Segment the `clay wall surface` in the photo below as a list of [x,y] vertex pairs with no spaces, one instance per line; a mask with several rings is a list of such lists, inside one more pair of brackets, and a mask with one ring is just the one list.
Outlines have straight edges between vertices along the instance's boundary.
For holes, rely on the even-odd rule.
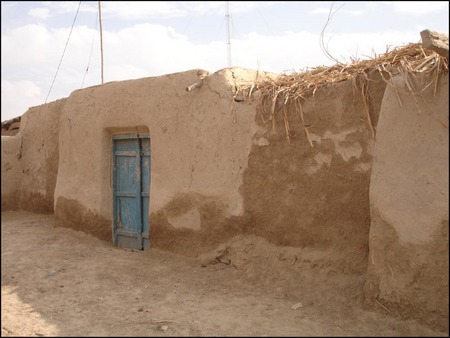
[[59,118],[66,99],[62,99],[47,104],[31,108],[21,117],[19,133],[13,136],[2,136],[2,173],[1,182],[2,210],[20,209],[44,213],[53,213],[53,199],[58,169]]
[[151,146],[150,220],[152,229],[151,246],[164,243],[165,233],[175,230],[183,238],[184,232],[197,233],[209,226],[227,218],[243,214],[243,199],[239,191],[252,143],[252,136],[256,128],[254,120],[254,107],[245,102],[236,102],[232,99],[236,83],[249,83],[254,80],[256,72],[233,68],[219,71],[205,78],[202,87],[187,92],[186,87],[198,82],[197,70],[156,77],[110,83],[73,92],[68,99],[61,117],[59,170],[55,193],[55,212],[57,225],[74,227],[91,233],[106,240],[111,241],[113,196],[112,187],[112,135],[132,132],[149,133]]
[[429,324],[448,331],[448,316],[449,296],[448,291],[449,273],[448,219],[449,205],[449,150],[448,115],[449,93],[447,72],[418,96],[407,95],[408,87],[422,88],[435,79],[435,76],[418,77],[415,81],[411,75],[408,85],[402,77],[395,78],[395,85],[400,91],[389,87],[384,96],[379,120],[370,187],[371,226],[370,231],[370,251],[367,282],[365,288],[367,302],[378,306],[382,305],[392,313],[396,313],[419,319]]
[[[276,118],[275,130],[266,131],[272,126],[272,121],[263,123],[257,118],[260,128],[253,138],[253,144],[241,191],[244,197],[244,205],[246,221],[243,231],[260,236],[277,245],[299,247],[324,248],[338,248],[348,250],[349,254],[347,268],[360,271],[365,270],[368,248],[368,235],[370,223],[369,194],[369,180],[372,161],[372,150],[374,139],[368,123],[366,110],[359,91],[351,79],[333,86],[319,89],[312,98],[302,102],[303,115],[313,146],[309,143],[299,115],[292,106],[288,104],[286,113],[290,131],[290,144],[287,139],[283,113]],[[372,73],[368,91],[369,103],[368,107],[372,124],[376,127],[381,100],[386,85],[376,73]]]
[[357,277],[362,290],[362,280],[367,271],[364,293],[367,304],[379,306],[393,314],[407,315],[448,331],[448,74],[442,75],[418,96],[404,94],[412,84],[421,89],[436,78],[419,77],[406,83],[402,77],[395,78],[395,89],[387,86],[376,71],[369,74],[367,100],[363,100],[357,81],[348,80],[318,89],[313,96],[300,101],[303,119],[292,103],[275,105],[275,120],[268,119],[272,101],[259,106],[256,91],[254,100],[233,96],[239,87],[253,82],[258,72],[231,67],[206,76],[202,86],[187,92],[185,88],[199,82],[198,70],[128,81],[114,82],[73,92],[68,98],[29,109],[21,119],[19,133],[14,136],[2,136],[1,190],[2,210],[19,209],[41,212],[55,212],[57,226],[73,227],[111,242],[113,206],[112,175],[112,144],[114,135],[129,133],[149,133],[151,146],[150,221],[150,246],[196,257],[241,234],[278,246],[332,252],[333,262],[327,268]]
[[2,211],[18,209],[18,190],[20,189],[22,173],[22,165],[23,161],[20,161],[21,153],[21,144],[22,138],[20,134],[13,136],[1,136],[1,209]]

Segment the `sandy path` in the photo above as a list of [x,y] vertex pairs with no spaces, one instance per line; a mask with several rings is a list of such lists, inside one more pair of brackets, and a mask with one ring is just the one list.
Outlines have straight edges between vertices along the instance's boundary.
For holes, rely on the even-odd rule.
[[224,264],[202,267],[197,260],[155,249],[144,252],[136,252],[118,249],[89,235],[68,229],[53,228],[54,220],[53,215],[40,215],[19,211],[2,213],[1,228],[1,281],[2,285],[1,314],[2,336],[257,336],[447,336],[445,334],[433,331],[413,321],[396,320],[378,313],[366,312],[355,306],[351,312],[341,313],[339,309],[331,304],[327,309],[306,304],[297,310],[290,309],[296,300],[279,297],[268,289],[251,284],[239,270]]

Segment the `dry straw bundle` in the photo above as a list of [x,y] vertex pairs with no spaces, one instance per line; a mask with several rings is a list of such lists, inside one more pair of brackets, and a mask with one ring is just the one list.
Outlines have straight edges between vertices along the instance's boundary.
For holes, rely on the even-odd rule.
[[[309,136],[308,128],[305,126],[301,102],[309,97],[313,97],[318,89],[326,86],[330,86],[343,81],[352,80],[355,87],[360,94],[366,111],[368,125],[374,137],[374,131],[369,113],[368,88],[368,71],[379,71],[382,78],[389,86],[393,86],[396,90],[423,98],[421,94],[424,90],[433,85],[436,92],[439,75],[443,72],[448,72],[448,59],[430,50],[424,49],[420,43],[416,43],[397,48],[368,60],[354,60],[349,64],[339,64],[329,67],[317,67],[309,70],[287,75],[283,73],[274,79],[267,78],[259,79],[257,75],[253,85],[238,89],[245,98],[250,98],[253,92],[258,90],[260,94],[259,99],[262,122],[272,121],[272,128],[275,128],[275,115],[282,113],[288,141],[290,143],[289,130],[289,122],[287,118],[286,107],[290,102],[301,119],[309,144],[313,146]],[[413,79],[420,73],[432,74],[430,81],[417,88],[417,82]],[[396,87],[391,80],[396,75],[404,76],[408,91]],[[264,107],[270,107],[268,113]]]

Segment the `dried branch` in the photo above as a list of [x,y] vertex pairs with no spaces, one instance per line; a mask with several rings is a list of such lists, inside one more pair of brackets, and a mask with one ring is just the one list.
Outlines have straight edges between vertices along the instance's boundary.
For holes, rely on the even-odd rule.
[[324,37],[325,31],[331,21],[332,18],[340,8],[342,8],[344,5],[341,6],[333,12],[334,3],[331,5],[327,20],[321,32],[320,37],[320,45],[321,49],[326,56],[331,60],[337,63],[342,65],[342,63],[335,58],[329,53],[328,48],[328,43],[330,40],[327,43],[327,45],[324,44]]

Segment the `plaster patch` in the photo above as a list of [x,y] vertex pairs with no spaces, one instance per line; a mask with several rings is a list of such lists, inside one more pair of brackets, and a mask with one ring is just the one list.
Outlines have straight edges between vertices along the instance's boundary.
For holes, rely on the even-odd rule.
[[347,136],[351,134],[359,131],[359,128],[357,127],[353,127],[346,130],[344,130],[338,133],[332,133],[331,131],[327,130],[324,134],[322,138],[325,139],[330,139],[336,144],[337,142],[341,142],[345,140]]
[[231,205],[230,210],[231,215],[234,216],[240,216],[244,214],[244,207],[243,200],[242,196],[238,193],[236,198]]
[[178,216],[176,216],[168,217],[168,221],[173,227],[178,229],[181,228],[186,228],[194,230],[200,230],[201,228],[201,218],[198,209],[193,209],[182,215]]
[[254,144],[260,146],[266,146],[270,144],[269,140],[267,138],[263,137],[258,137],[260,138],[254,139]]
[[344,161],[348,162],[352,157],[359,158],[361,158],[360,157],[362,153],[362,148],[359,142],[354,142],[354,143],[348,146],[341,146],[340,144],[336,145],[336,153],[340,155]]
[[335,146],[335,150],[337,154],[341,156],[343,160],[347,162],[353,157],[360,158],[363,149],[358,141],[346,146],[343,146],[342,143],[346,138],[349,135],[353,133],[358,132],[358,128],[354,127],[335,134],[329,131],[326,131],[323,136],[323,139],[331,139]]
[[309,175],[311,175],[317,172],[324,164],[328,166],[330,166],[332,158],[332,154],[324,154],[319,152],[319,153],[314,156],[314,159],[316,163],[316,165],[306,168],[305,172]]
[[370,170],[371,168],[371,163],[357,163],[353,168],[354,171],[359,172],[366,172]]
[[310,140],[311,138],[311,142],[317,142],[315,143],[320,144],[322,139],[320,136],[310,132],[309,135]]

